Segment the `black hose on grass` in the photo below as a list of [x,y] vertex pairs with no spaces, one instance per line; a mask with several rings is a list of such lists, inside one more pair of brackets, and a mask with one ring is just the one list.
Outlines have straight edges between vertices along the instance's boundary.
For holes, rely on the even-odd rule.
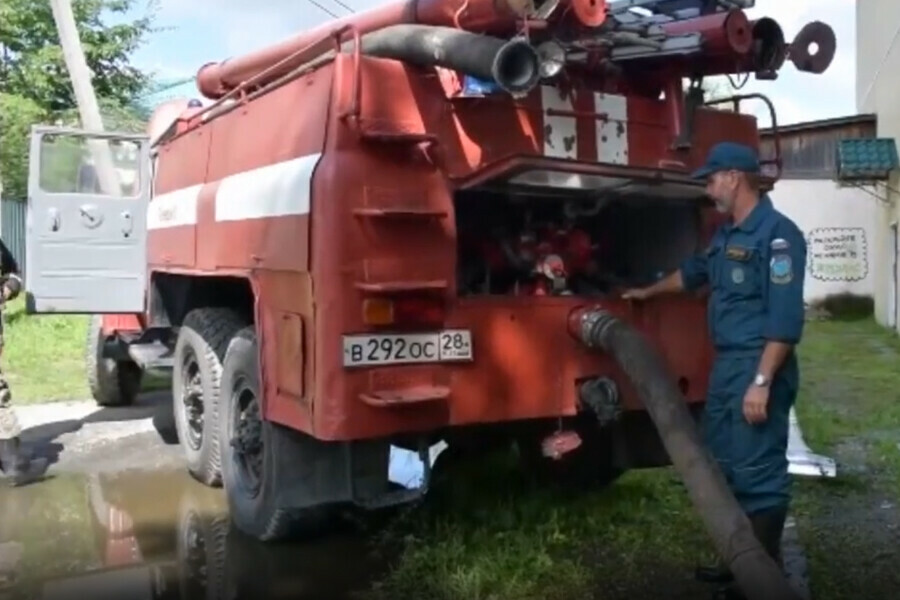
[[570,332],[589,348],[602,348],[612,356],[634,385],[658,431],[674,467],[681,476],[691,499],[718,551],[729,567],[742,591],[751,600],[799,600],[781,570],[763,548],[755,536],[750,523],[730,489],[721,470],[703,445],[697,428],[689,413],[683,396],[669,375],[662,358],[638,331],[623,321],[602,310],[583,309],[572,314],[569,325]]

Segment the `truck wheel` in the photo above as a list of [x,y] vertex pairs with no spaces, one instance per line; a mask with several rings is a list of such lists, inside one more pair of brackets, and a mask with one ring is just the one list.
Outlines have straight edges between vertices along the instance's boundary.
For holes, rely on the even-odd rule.
[[[292,446],[291,441],[280,436],[291,436],[295,433],[270,422],[262,420],[261,412],[262,392],[260,384],[257,338],[253,327],[246,327],[231,341],[226,355],[222,380],[223,397],[220,418],[223,443],[223,480],[229,504],[229,511],[237,528],[246,534],[261,541],[275,541],[296,533],[309,533],[323,525],[328,517],[327,509],[318,507],[289,511],[276,504],[280,483],[277,478],[274,454],[276,447],[283,451]],[[295,460],[304,461],[304,456],[297,456]]]
[[[229,521],[218,491],[198,486],[199,489],[188,491],[181,501],[179,508],[177,547],[176,551],[180,598],[211,599],[224,598],[225,572]],[[216,494],[216,498],[202,493]]]
[[90,392],[97,404],[104,407],[125,406],[133,404],[141,389],[143,370],[133,361],[119,361],[103,357],[102,353],[105,337],[102,331],[102,316],[97,315],[92,317],[88,329],[85,352],[86,373]]
[[244,323],[237,313],[227,308],[198,308],[188,313],[179,331],[174,354],[174,364],[172,382],[174,416],[177,433],[186,456],[188,470],[195,479],[211,487],[218,487],[221,483],[221,463],[219,441],[218,416],[222,362],[229,341]]

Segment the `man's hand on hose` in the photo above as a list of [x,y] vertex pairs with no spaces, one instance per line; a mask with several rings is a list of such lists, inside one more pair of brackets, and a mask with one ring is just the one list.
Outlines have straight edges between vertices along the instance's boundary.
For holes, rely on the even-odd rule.
[[642,301],[661,294],[676,293],[684,290],[684,282],[680,270],[676,270],[665,277],[646,287],[628,289],[622,294],[622,298],[628,300],[635,300]]

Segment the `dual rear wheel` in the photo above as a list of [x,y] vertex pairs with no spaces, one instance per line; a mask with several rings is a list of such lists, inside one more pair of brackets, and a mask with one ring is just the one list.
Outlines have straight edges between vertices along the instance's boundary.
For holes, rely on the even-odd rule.
[[179,333],[175,349],[173,379],[173,397],[176,428],[187,459],[187,467],[192,476],[206,485],[225,488],[231,516],[236,526],[246,534],[264,541],[280,539],[293,532],[297,525],[317,525],[324,514],[314,509],[287,511],[277,505],[279,479],[274,454],[278,436],[290,435],[279,426],[262,420],[262,390],[259,368],[259,349],[254,325],[248,324],[233,310],[221,308],[199,308],[187,314]]

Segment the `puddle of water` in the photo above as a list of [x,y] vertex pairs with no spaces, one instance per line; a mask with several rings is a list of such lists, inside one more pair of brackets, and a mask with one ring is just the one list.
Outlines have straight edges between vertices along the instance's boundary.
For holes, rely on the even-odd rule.
[[182,470],[168,472],[140,471],[85,475],[61,475],[41,483],[16,489],[0,489],[0,598],[47,600],[103,600],[115,598],[158,600],[297,598],[353,598],[368,587],[381,568],[361,534],[339,532],[314,542],[265,545],[245,537],[231,527],[223,491],[206,488],[193,480]]

